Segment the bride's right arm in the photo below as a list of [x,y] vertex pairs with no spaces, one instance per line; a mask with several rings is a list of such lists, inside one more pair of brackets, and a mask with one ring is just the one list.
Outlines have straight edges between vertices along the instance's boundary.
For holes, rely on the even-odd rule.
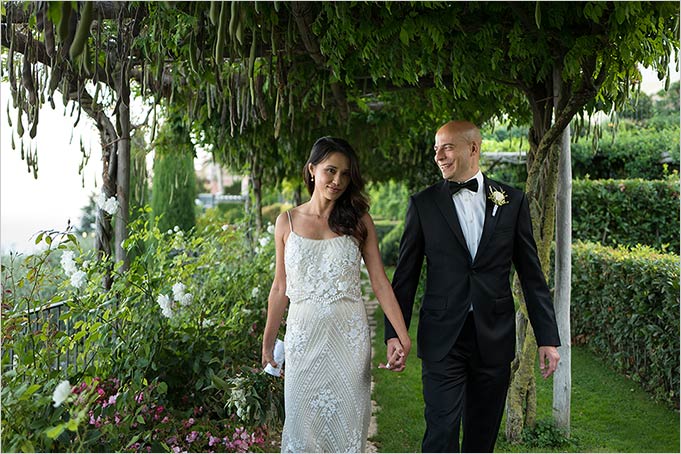
[[288,298],[286,295],[286,274],[284,260],[284,237],[290,228],[284,212],[278,216],[275,225],[275,275],[269,295],[268,299],[267,320],[263,336],[262,353],[262,363],[263,367],[269,362],[273,367],[277,366],[273,359],[273,350],[281,322],[288,303]]

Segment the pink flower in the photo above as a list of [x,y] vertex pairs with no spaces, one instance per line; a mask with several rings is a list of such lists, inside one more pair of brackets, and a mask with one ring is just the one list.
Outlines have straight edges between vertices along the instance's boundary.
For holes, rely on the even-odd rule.
[[113,405],[115,404],[117,399],[118,393],[117,394],[110,396],[108,402],[109,405]]
[[167,416],[165,416],[162,420],[161,422],[163,423],[167,423],[169,421],[169,417]]
[[102,425],[102,423],[101,416],[99,416],[96,418],[95,418],[93,413],[91,412],[90,411],[90,416],[89,423],[97,428],[101,427]]
[[220,442],[222,440],[218,437],[215,437],[211,435],[209,435],[209,446],[211,447]]
[[187,421],[183,422],[183,426],[186,428],[188,428],[192,426],[195,422],[194,418],[189,418]]
[[199,434],[197,431],[192,431],[188,436],[187,434],[186,441],[189,443],[193,443],[197,438]]
[[114,420],[116,425],[119,425],[121,421],[121,419],[117,411],[116,414],[114,416]]
[[156,413],[160,414],[161,413],[164,411],[164,407],[161,405],[160,405],[155,409]]

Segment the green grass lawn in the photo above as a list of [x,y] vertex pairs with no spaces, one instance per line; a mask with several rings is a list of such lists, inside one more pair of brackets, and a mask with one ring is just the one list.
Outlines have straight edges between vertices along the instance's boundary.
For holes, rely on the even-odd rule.
[[[503,437],[504,423],[496,446],[498,452],[679,452],[679,412],[655,402],[634,382],[618,374],[609,367],[606,361],[595,356],[583,347],[572,347],[572,379],[571,442],[555,448],[545,446],[511,445]],[[416,327],[418,323],[417,312],[412,320],[410,334],[414,344],[404,372],[399,374],[376,368],[379,362],[385,362],[385,346],[383,340],[383,315],[379,308],[376,312],[377,334],[374,340],[375,356],[373,361],[375,386],[373,398],[380,408],[377,415],[378,434],[372,439],[380,452],[418,452],[424,430],[420,361],[416,356]],[[537,368],[538,421],[547,421],[551,420],[552,380],[542,380]]]

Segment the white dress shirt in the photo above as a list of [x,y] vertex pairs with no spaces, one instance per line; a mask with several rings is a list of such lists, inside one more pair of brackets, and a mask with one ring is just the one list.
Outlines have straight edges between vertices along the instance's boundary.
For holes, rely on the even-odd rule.
[[480,170],[469,181],[476,178],[478,182],[478,191],[474,192],[468,189],[462,189],[452,196],[453,201],[462,231],[469,251],[471,256],[472,261],[475,257],[482,233],[484,223],[486,203],[484,185],[484,179]]

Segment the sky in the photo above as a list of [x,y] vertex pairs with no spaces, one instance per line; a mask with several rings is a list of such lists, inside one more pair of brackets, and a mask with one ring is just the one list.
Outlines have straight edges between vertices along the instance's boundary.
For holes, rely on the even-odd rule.
[[[74,129],[75,117],[69,117],[70,107],[65,115],[59,92],[55,93],[55,111],[48,104],[40,112],[40,120],[36,137],[31,143],[38,148],[38,180],[28,173],[26,164],[20,157],[20,144],[16,134],[16,111],[11,108],[11,97],[8,83],[3,81],[0,85],[0,251],[6,254],[9,250],[28,252],[35,250],[34,238],[40,230],[65,230],[70,219],[71,224],[79,227],[82,208],[87,205],[89,196],[101,190],[101,147],[98,133],[93,122],[83,112],[78,124]],[[644,68],[642,91],[650,94],[655,93],[664,87],[654,72]],[[80,145],[81,137],[86,151],[90,153],[89,159],[80,175],[78,170],[82,160]],[[7,107],[9,101],[14,128],[7,123]],[[672,81],[679,80],[679,71],[673,71]],[[15,138],[16,150],[11,150],[12,134]],[[145,112],[133,112],[133,117],[142,117]]]
[[[65,230],[69,221],[79,227],[81,208],[87,205],[89,196],[101,186],[101,149],[98,132],[89,118],[83,111],[78,124],[74,129],[76,115],[69,117],[70,107],[65,116],[61,97],[55,92],[55,111],[47,106],[40,111],[36,138],[28,142],[38,149],[38,179],[28,172],[26,162],[21,159],[20,142],[16,133],[16,110],[12,108],[9,83],[3,81],[0,86],[0,187],[0,249],[4,252],[11,250],[26,252],[33,250],[35,235],[38,231],[50,229]],[[85,150],[91,154],[80,176],[78,170],[83,158],[80,148],[81,137]],[[13,127],[9,126],[7,119],[7,105],[9,101]],[[24,114],[23,123],[26,130],[23,136],[28,137],[27,119]],[[12,138],[14,134],[16,149],[12,149]]]

